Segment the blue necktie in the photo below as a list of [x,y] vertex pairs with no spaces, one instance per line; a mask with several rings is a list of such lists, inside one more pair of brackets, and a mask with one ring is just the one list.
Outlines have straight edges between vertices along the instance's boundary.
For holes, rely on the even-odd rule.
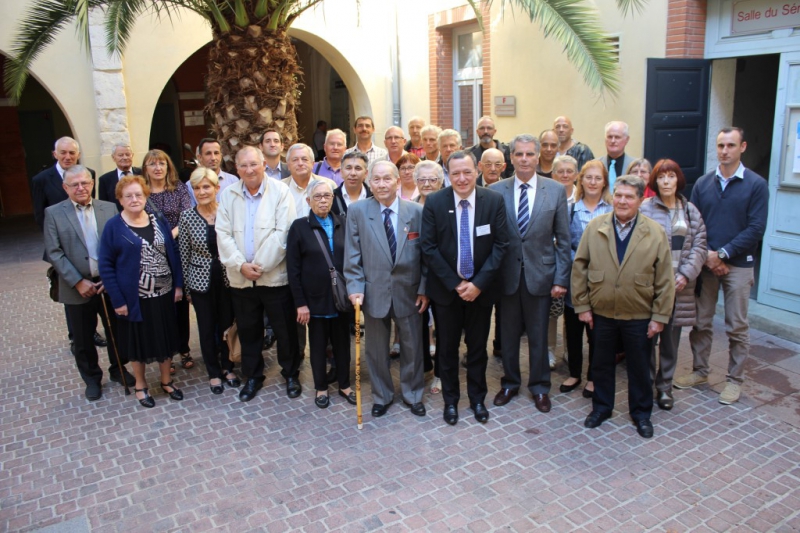
[[395,263],[396,259],[396,238],[394,229],[391,221],[390,214],[392,213],[392,209],[387,208],[383,210],[384,217],[383,221],[388,243],[393,263]]
[[613,186],[617,176],[616,164],[615,160],[609,159],[609,190],[613,190]]
[[528,197],[527,190],[529,186],[526,182],[520,185],[520,191],[518,213],[518,224],[520,235],[524,235],[527,229],[530,218],[528,203]]
[[460,268],[462,276],[468,280],[473,276],[474,268],[471,247],[471,238],[469,219],[469,202],[466,200],[461,200],[459,204],[462,209],[461,213],[459,237],[460,259]]

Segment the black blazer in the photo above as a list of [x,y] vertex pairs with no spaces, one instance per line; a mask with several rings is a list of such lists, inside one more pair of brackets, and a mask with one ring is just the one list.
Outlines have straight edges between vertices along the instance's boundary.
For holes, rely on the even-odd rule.
[[[322,250],[313,232],[318,232],[324,244],[328,247],[328,237],[312,212],[306,217],[298,218],[292,224],[288,232],[286,254],[288,278],[290,287],[296,307],[308,306],[312,315],[333,315],[337,313],[333,299],[330,273]],[[330,213],[334,223],[334,250],[332,262],[337,271],[343,272],[346,224],[346,219]]]
[[[343,183],[334,190],[334,196],[333,203],[331,207],[331,212],[342,217],[346,217],[348,209],[343,197],[344,183]],[[366,191],[366,198],[371,198],[373,194],[367,184],[363,182],[363,186]]]
[[[44,225],[44,212],[47,207],[54,205],[69,198],[63,187],[63,181],[55,165],[53,165],[34,176],[31,183],[32,193],[32,199],[35,221],[42,229]],[[91,174],[93,181],[95,180],[95,170],[88,169]]]
[[[447,187],[428,196],[424,204],[421,241],[423,257],[428,267],[427,294],[436,304],[450,305],[457,296],[455,289],[462,280],[457,271],[458,241],[454,195],[452,187]],[[506,220],[506,212],[502,195],[485,187],[476,187],[475,214],[473,230],[473,250],[474,274],[470,281],[482,290],[476,301],[485,306],[493,305],[499,297],[499,284],[496,279],[509,242]],[[477,236],[477,228],[489,225],[489,234]]]
[[[118,210],[121,211],[122,207],[116,198],[115,191],[117,184],[119,180],[118,175],[118,170],[117,168],[100,176],[98,184],[98,199],[116,203]],[[137,167],[132,167],[131,171],[133,175],[142,175],[141,169]]]

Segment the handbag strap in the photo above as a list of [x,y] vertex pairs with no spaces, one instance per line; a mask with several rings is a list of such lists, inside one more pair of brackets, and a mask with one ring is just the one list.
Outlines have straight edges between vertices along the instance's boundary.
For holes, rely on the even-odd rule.
[[312,232],[313,232],[320,246],[323,250],[323,254],[324,256],[332,276],[335,275],[336,271],[332,263],[329,252],[328,248],[324,244],[318,232],[312,228]]

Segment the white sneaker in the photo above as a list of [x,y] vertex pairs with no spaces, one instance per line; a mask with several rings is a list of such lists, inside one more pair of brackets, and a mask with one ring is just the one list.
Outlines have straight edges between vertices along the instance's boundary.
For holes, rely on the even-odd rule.
[[437,377],[435,377],[431,385],[430,389],[430,393],[433,394],[437,394],[441,392],[441,379]]
[[740,397],[741,391],[741,386],[737,384],[732,382],[728,382],[720,395],[719,399],[719,403],[726,405],[732,404],[738,401]]
[[556,361],[555,354],[551,351],[548,350],[549,366],[550,370],[554,370],[556,366]]

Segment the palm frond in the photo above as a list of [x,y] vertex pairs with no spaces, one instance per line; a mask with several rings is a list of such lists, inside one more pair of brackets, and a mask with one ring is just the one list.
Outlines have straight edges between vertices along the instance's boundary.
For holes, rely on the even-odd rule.
[[237,27],[244,28],[250,24],[245,5],[243,0],[235,0],[234,9],[235,18],[234,20]]
[[616,0],[617,6],[620,12],[625,16],[635,13],[640,15],[644,10],[647,4],[647,0]]
[[301,2],[294,0],[286,0],[283,4],[287,4],[281,14],[278,24],[288,28],[297,17],[310,8],[315,6],[324,0],[306,0],[305,2]]
[[591,89],[600,93],[606,91],[613,96],[617,96],[619,89],[619,76],[613,48],[608,41],[607,35],[601,30],[602,26],[597,11],[583,0],[501,0],[502,4],[511,4],[526,13],[532,22],[538,22],[546,38],[552,37],[561,43],[568,58],[582,76],[585,82]]
[[105,32],[106,38],[106,47],[109,55],[122,54],[126,46],[133,28],[141,13],[148,8],[148,3],[144,0],[128,0],[124,1],[111,2],[108,7]]
[[[9,57],[6,58],[4,74],[4,84],[7,94],[13,99],[18,99],[22,93],[32,64],[45,48],[53,42],[61,31],[76,15],[74,2],[66,2],[55,0],[40,0],[26,13],[14,38]],[[100,0],[89,0],[90,7],[94,7],[100,4]]]

